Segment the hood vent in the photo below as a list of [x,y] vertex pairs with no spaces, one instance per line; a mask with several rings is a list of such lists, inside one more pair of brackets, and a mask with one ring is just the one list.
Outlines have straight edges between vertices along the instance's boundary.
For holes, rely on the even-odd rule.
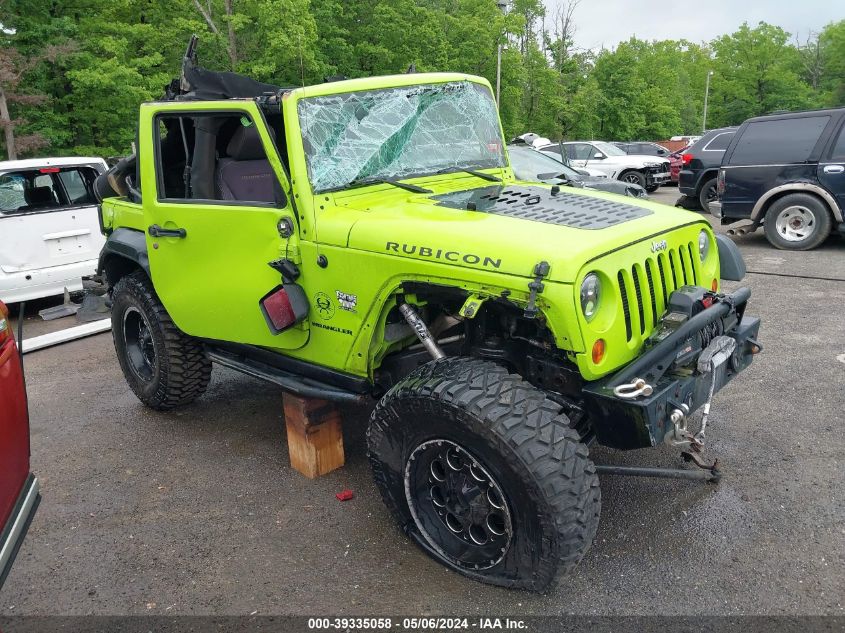
[[581,229],[601,229],[653,214],[650,210],[625,203],[568,192],[554,192],[548,188],[527,186],[507,186],[496,185],[465,191],[456,192],[431,197],[437,204],[457,209],[464,209]]

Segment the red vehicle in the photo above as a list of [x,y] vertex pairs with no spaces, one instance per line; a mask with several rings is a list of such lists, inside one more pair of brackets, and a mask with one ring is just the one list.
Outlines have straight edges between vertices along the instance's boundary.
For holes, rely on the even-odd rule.
[[7,307],[0,301],[0,588],[8,574],[40,500],[38,480],[30,472],[29,422],[27,400],[22,364],[9,319]]
[[679,177],[680,171],[683,165],[683,160],[682,156],[690,146],[688,145],[683,148],[672,153],[668,156],[670,172],[670,182],[677,184],[679,181]]

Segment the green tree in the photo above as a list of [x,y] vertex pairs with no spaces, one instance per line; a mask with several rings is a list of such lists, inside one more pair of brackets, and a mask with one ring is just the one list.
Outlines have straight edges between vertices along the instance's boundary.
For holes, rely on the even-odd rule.
[[840,106],[845,105],[845,19],[841,21],[827,25],[820,34],[818,40],[821,62],[821,70],[819,80],[819,87],[823,104],[831,106]]
[[802,59],[797,48],[789,43],[789,34],[781,28],[762,22],[753,28],[744,23],[734,34],[723,36],[714,41],[712,46],[715,53],[711,100],[712,107],[710,120],[713,127],[738,124],[747,118],[778,110],[793,110],[811,107],[814,103],[814,95],[810,87],[801,78]]

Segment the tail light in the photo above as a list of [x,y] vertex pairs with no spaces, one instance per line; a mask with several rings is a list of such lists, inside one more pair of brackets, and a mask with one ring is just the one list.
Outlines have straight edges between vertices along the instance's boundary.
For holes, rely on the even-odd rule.
[[719,174],[718,172],[716,187],[718,196],[721,198],[725,191],[726,183],[725,181],[726,177],[726,173],[724,169],[720,169]]
[[302,287],[294,283],[285,283],[273,289],[259,301],[260,308],[271,331],[277,334],[300,322],[307,316],[309,304]]
[[688,165],[691,161],[693,157],[691,153],[685,153],[681,155],[681,160],[683,165]]

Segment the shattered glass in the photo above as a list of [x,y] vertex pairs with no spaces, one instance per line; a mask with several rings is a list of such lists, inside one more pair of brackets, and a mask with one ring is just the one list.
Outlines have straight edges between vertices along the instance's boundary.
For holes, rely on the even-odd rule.
[[462,81],[347,93],[302,99],[297,105],[310,182],[315,193],[338,189],[370,181],[397,179],[462,169],[504,167],[506,162],[496,106],[488,89],[472,82]]

